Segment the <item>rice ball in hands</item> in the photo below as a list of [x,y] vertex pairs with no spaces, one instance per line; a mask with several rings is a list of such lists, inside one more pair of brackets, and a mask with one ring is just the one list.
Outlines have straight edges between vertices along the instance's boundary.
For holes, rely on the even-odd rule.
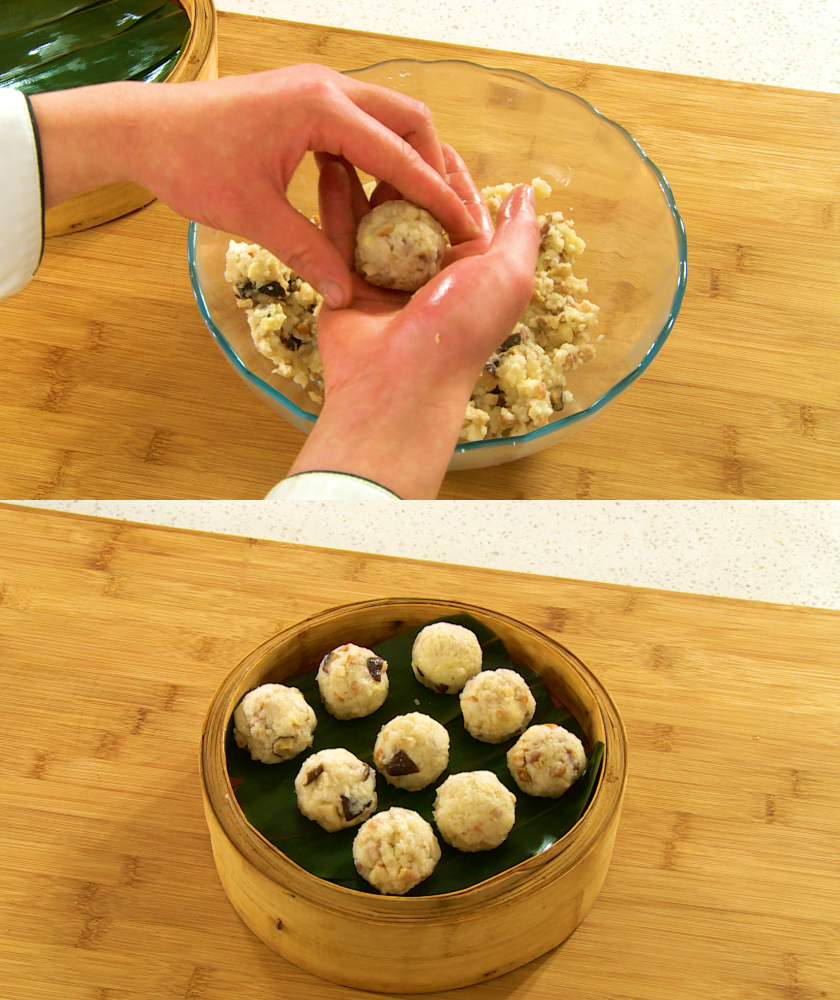
[[358,224],[355,257],[356,270],[369,282],[380,287],[411,292],[416,291],[439,272],[448,240],[442,226],[430,213],[411,202],[398,200],[385,202],[372,209]]

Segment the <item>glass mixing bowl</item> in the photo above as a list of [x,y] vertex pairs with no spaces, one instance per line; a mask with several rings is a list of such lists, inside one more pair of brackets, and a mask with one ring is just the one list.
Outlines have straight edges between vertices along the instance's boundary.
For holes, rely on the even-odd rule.
[[[589,279],[588,299],[600,306],[599,324],[591,330],[594,339],[601,335],[596,358],[567,374],[567,387],[575,399],[547,425],[523,435],[458,444],[449,469],[488,467],[524,457],[560,441],[588,423],[644,372],[662,346],[678,315],[686,284],[686,237],[668,182],[630,134],[574,94],[553,88],[526,74],[459,61],[392,60],[347,73],[357,79],[398,90],[424,102],[431,109],[438,135],[459,150],[479,188],[492,184],[529,182],[539,175],[552,186],[551,198],[537,203],[538,213],[561,210],[587,245],[575,264],[575,276]],[[255,349],[244,313],[237,308],[231,285],[224,280],[225,255],[231,234],[190,224],[188,250],[192,286],[201,313],[215,340],[233,366],[262,399],[304,433],[312,429],[319,408],[298,385],[272,372],[273,364]],[[305,158],[288,189],[291,202],[308,216],[317,212],[317,169],[311,157]]]

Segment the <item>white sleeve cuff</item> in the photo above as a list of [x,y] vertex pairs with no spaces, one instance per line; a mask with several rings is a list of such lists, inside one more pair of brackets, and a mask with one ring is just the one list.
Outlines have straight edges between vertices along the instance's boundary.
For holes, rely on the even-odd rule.
[[353,476],[349,474],[321,471],[313,471],[294,475],[284,480],[274,487],[266,496],[265,500],[317,500],[330,502],[383,500],[399,501],[397,494],[369,480]]
[[0,297],[19,291],[29,280],[38,268],[43,247],[43,218],[41,212],[41,168],[38,156],[38,141],[26,97],[18,90],[0,87],[0,220],[0,231],[3,235],[3,247],[0,251]]
[[27,99],[22,92],[0,87],[0,229],[4,245],[0,253],[0,297],[12,294],[22,288],[37,270],[43,248],[42,187],[37,138]]

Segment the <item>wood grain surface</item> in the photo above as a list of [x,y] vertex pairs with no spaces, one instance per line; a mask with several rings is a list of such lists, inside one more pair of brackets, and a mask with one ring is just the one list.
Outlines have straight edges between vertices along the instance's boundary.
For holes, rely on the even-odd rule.
[[[840,495],[840,265],[840,96],[573,62],[219,13],[219,72],[239,73],[310,60],[345,70],[391,57],[464,58],[532,73],[547,83],[576,92],[631,131],[668,177],[686,224],[689,243],[689,285],[678,323],[650,370],[589,427],[551,449],[509,465],[448,475],[440,498],[821,498]],[[90,231],[49,240],[41,270],[28,288],[0,305],[0,415],[9,429],[0,444],[0,495],[10,498],[259,498],[286,473],[304,437],[268,410],[234,374],[207,334],[193,301],[186,268],[186,224],[158,202],[136,213]]]
[[613,859],[602,893],[581,926],[560,948],[503,978],[458,992],[462,1000],[552,1000],[571,994],[579,1000],[803,1000],[840,995],[840,672],[840,613],[433,564],[0,506],[0,724],[3,747],[0,790],[0,996],[5,1000],[239,1000],[351,1000],[372,995],[322,983],[276,956],[243,927],[217,880],[202,810],[198,765],[202,720],[216,688],[241,657],[277,631],[306,616],[336,604],[385,597],[466,598],[535,626],[563,643],[595,672],[619,706],[628,734],[629,776]]

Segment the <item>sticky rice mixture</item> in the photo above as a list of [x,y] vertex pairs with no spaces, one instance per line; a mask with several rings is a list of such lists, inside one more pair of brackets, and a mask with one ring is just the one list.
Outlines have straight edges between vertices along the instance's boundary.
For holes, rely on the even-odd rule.
[[479,770],[456,773],[450,776],[438,787],[433,809],[434,821],[442,838],[453,847],[463,852],[472,852],[495,849],[506,839],[514,825],[516,798],[491,771]]
[[442,225],[429,213],[415,204],[404,200],[383,202],[362,218],[358,226],[355,259],[356,270],[369,282],[382,287],[414,292],[439,272],[448,240]]
[[440,845],[430,824],[414,811],[399,807],[392,808],[376,814],[363,824],[354,840],[352,849],[354,863],[359,874],[382,893],[402,895],[431,875],[441,856]]
[[[538,216],[541,239],[532,298],[510,335],[489,358],[476,383],[467,407],[459,442],[520,435],[543,426],[574,400],[566,385],[567,373],[597,356],[590,330],[598,321],[598,306],[587,300],[587,281],[573,275],[573,264],[586,247],[574,230],[574,223],[557,211]],[[255,244],[231,241],[227,252],[225,278],[233,285],[238,305],[245,310],[255,347],[275,364],[274,371],[300,385],[316,405],[323,403],[323,370],[317,344],[317,320],[322,301],[317,292],[269,252]],[[503,184],[481,190],[494,222],[498,208],[514,185]],[[533,182],[538,200],[549,197],[552,188],[538,177]]]
[[345,748],[328,748],[313,754],[303,762],[297,774],[294,784],[298,807],[303,815],[316,822],[327,832],[333,832],[360,824],[375,812],[378,802],[375,771]]
[[424,713],[412,712],[394,717],[382,727],[375,741],[373,759],[376,767],[388,784],[411,791],[420,790],[436,780],[447,767],[449,759],[450,736],[444,725]]
[[389,692],[388,663],[371,650],[351,643],[347,643],[333,650],[322,659],[316,677],[321,699],[326,708],[334,717],[344,720],[365,717],[380,708]]
[[253,759],[269,764],[290,760],[312,745],[314,731],[317,725],[317,716],[299,689],[274,683],[266,683],[248,692],[234,711],[234,737],[238,747],[248,749]]

